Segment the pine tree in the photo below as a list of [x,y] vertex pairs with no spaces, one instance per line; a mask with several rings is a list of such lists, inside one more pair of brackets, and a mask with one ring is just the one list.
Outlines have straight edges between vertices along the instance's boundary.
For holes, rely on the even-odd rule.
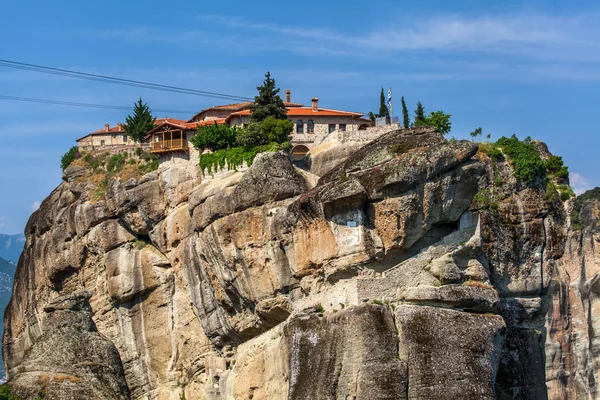
[[154,127],[155,118],[153,116],[147,104],[143,103],[141,96],[138,101],[134,105],[133,114],[126,117],[126,124],[124,128],[126,134],[136,142],[140,142],[144,137],[146,133]]
[[386,99],[383,87],[381,88],[380,101],[379,117],[386,117],[386,122],[389,123],[390,121],[390,117],[389,110],[386,104]]
[[271,78],[270,72],[267,72],[262,86],[257,87],[259,93],[255,98],[254,102],[250,107],[251,113],[252,111],[251,121],[256,122],[260,122],[271,116],[280,120],[287,120],[287,111],[282,99],[278,94],[280,89],[275,87],[275,80]]
[[424,108],[420,102],[417,102],[417,107],[415,111],[414,126],[424,126],[426,122],[426,119],[424,113]]
[[403,119],[403,127],[405,128],[409,128],[410,126],[410,119],[407,107],[403,96],[402,96],[401,100]]

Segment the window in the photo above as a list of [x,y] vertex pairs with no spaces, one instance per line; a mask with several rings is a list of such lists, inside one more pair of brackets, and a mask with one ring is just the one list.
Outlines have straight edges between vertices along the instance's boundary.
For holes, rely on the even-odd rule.
[[307,123],[307,133],[314,133],[314,122],[312,120],[308,120]]
[[303,126],[304,128],[303,121],[301,120],[297,120],[296,125],[296,133],[303,133]]
[[339,130],[343,132],[344,131],[346,131],[346,124],[339,124]]
[[101,140],[100,143],[101,146],[104,146],[105,144],[105,140]]
[[335,131],[336,127],[336,124],[329,124],[328,127],[328,132],[330,133],[334,131]]
[[123,141],[125,144],[128,140],[128,136],[127,135],[123,135]]

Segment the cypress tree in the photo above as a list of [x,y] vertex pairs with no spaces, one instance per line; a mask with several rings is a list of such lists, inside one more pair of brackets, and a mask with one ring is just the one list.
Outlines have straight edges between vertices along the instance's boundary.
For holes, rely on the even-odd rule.
[[273,117],[280,120],[287,120],[287,110],[281,98],[278,94],[280,90],[275,84],[275,80],[271,78],[270,72],[267,72],[262,86],[257,87],[259,93],[255,98],[254,102],[250,107],[251,113],[252,111],[251,121],[256,122],[260,122],[264,120],[268,117]]
[[401,101],[403,118],[403,127],[405,128],[409,128],[410,124],[410,119],[409,115],[404,98],[402,95]]
[[138,101],[134,104],[133,113],[126,117],[126,124],[124,128],[126,134],[136,142],[140,142],[144,137],[146,133],[154,127],[155,117],[153,117],[151,111],[146,103],[145,104],[140,96]]
[[389,123],[390,121],[390,117],[389,110],[386,104],[386,99],[383,87],[381,88],[380,101],[379,117],[386,117],[386,122]]
[[417,102],[417,107],[415,111],[414,126],[424,126],[426,122],[425,116],[424,113],[424,108],[420,102]]

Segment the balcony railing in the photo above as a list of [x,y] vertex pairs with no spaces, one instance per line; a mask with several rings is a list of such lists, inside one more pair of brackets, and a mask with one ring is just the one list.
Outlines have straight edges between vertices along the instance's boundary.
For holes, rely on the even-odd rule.
[[186,138],[180,138],[178,139],[156,141],[152,142],[152,153],[158,153],[174,151],[182,150],[187,151],[188,149],[188,144]]

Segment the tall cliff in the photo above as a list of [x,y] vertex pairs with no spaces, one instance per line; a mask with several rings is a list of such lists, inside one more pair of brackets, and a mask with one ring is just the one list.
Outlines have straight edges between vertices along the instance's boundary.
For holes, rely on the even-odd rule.
[[600,238],[600,190],[596,189],[581,195],[575,203],[573,216],[575,220],[571,225],[567,239],[564,257],[559,262],[552,281],[549,301],[550,307],[547,317],[548,338],[546,342],[547,354],[547,375],[549,394],[552,398],[600,399],[600,391],[597,386],[600,376],[600,320],[598,311],[600,306],[600,249],[596,247]]
[[[12,391],[27,400],[43,390],[47,399],[456,399],[533,399],[562,398],[554,387],[571,390],[561,379],[547,392],[546,379],[558,368],[546,356],[546,347],[566,346],[567,328],[547,339],[546,321],[570,320],[564,304],[568,282],[556,277],[567,265],[574,243],[568,235],[566,206],[542,177],[526,186],[515,179],[511,160],[492,158],[470,141],[448,141],[433,130],[421,129],[393,131],[368,144],[326,143],[314,151],[308,170],[298,169],[284,152],[259,154],[250,168],[203,176],[194,164],[173,158],[162,160],[159,170],[137,178],[109,180],[103,193],[85,168],[72,166],[65,171],[64,181],[42,204],[26,226],[27,245],[18,265],[13,295],[5,316],[4,358]],[[542,158],[550,157],[545,147],[537,143]],[[562,356],[557,356],[562,369],[571,368]],[[589,293],[584,316],[594,305]],[[558,298],[550,285],[564,288]],[[557,315],[547,318],[549,308]]]

